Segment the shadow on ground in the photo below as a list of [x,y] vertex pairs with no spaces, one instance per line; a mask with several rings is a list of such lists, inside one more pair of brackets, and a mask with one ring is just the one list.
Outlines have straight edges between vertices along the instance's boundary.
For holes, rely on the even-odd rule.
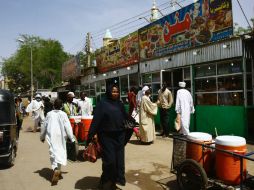
[[127,182],[132,184],[140,188],[140,189],[151,190],[169,190],[167,189],[174,190],[178,190],[178,188],[175,176],[173,173],[171,176],[158,180],[154,180],[155,175],[156,176],[160,176],[168,170],[168,167],[166,166],[155,163],[153,163],[155,170],[151,172],[147,173],[142,172],[142,170],[131,170],[126,173],[126,176]]
[[34,128],[30,127],[25,128],[27,129],[22,129],[23,132],[32,132],[32,133],[40,132],[40,131],[39,127],[36,132],[34,130]]
[[[40,177],[44,178],[45,179],[51,183],[51,180],[53,173],[52,169],[47,168],[43,168],[43,169],[35,171],[34,173],[38,173]],[[69,172],[62,172],[62,174],[63,178],[65,173],[66,174]]]
[[98,189],[98,185],[99,185],[100,178],[98,177],[86,176],[88,177],[85,177],[77,181],[75,185],[75,189],[86,190],[94,190]]
[[128,143],[136,145],[143,145],[140,140],[129,140]]

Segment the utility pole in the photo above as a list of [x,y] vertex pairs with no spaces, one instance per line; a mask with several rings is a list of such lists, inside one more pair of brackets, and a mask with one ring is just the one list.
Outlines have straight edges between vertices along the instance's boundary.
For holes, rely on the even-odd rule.
[[91,60],[90,55],[91,51],[90,38],[90,33],[88,32],[86,36],[86,41],[85,50],[87,54],[87,67],[90,67],[91,63],[90,65]]

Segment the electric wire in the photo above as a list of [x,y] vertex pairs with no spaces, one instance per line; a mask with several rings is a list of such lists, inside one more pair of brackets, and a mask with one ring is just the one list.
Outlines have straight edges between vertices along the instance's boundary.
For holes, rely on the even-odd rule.
[[[121,26],[125,26],[131,24],[140,20],[139,18],[151,16],[150,15],[150,9],[139,14],[128,19],[126,19],[118,23],[112,25],[103,29],[100,29],[99,31],[91,33],[91,37],[93,40],[94,45],[97,46],[96,43],[105,33],[105,29],[109,29],[116,32],[112,32],[112,33],[117,34],[127,34],[131,32],[127,30],[126,29],[124,33],[121,33],[121,30],[119,31],[116,30],[124,28]],[[188,0],[182,0],[178,2],[174,2],[177,0],[171,0],[170,6],[167,6],[163,8],[163,6],[167,5],[170,3],[167,1],[157,6],[157,8],[161,10],[165,10],[170,7],[172,8],[172,4],[179,5],[181,8],[180,4],[187,1]],[[137,31],[139,29],[138,26],[142,27],[144,26],[146,22],[143,22],[138,25],[128,27],[131,29],[137,27]],[[79,46],[80,48],[82,45],[83,41],[81,42],[79,42],[71,48],[69,49],[73,49]],[[173,11],[166,11],[168,12],[162,14],[166,15],[172,12]],[[133,19],[136,19],[132,21],[129,21]],[[117,37],[120,37],[120,35],[117,35]],[[133,32],[136,30],[132,31]],[[174,11],[176,11],[175,9]],[[149,14],[147,14],[148,12]],[[129,23],[126,23],[127,22]]]
[[[118,38],[122,35],[131,33],[138,29],[143,27],[148,22],[144,22],[134,25],[132,24],[141,20],[139,19],[144,17],[146,18],[150,16],[150,10],[147,10],[137,15],[112,25],[104,28],[97,31],[91,32],[91,39],[93,43],[93,44],[97,49],[98,45],[98,44],[102,44],[102,38],[105,34],[105,30],[108,29]],[[166,1],[166,2],[159,5],[156,7],[162,11],[165,16],[182,8],[183,7],[187,6],[189,3],[193,3],[193,0],[178,0],[180,1],[175,0],[168,1]],[[240,0],[237,0],[237,1],[246,20],[250,28],[252,28],[239,1]],[[175,5],[179,6],[177,10],[174,6]],[[77,45],[76,43],[75,48]],[[80,43],[81,42],[77,43],[80,44]],[[100,40],[101,42],[98,41]]]
[[[123,21],[114,25],[111,25],[114,27],[110,28],[108,27],[115,38],[119,38],[136,31],[144,26],[148,22],[143,22],[136,25],[132,25],[131,24],[136,22],[140,20],[140,18],[146,17],[150,16],[150,11],[151,10],[149,10],[130,18],[131,19],[127,19],[124,21],[130,21],[127,23]],[[171,11],[169,8],[172,8],[172,4],[168,5],[170,4],[167,2],[158,6],[158,10],[159,9],[164,12],[163,15],[165,15],[164,11],[168,9],[170,11],[167,11],[166,14],[172,13],[172,9]],[[101,32],[103,33],[99,33],[96,35],[92,34],[93,36],[94,41],[98,42],[98,44],[102,44],[102,42],[101,37],[102,39],[105,34],[105,31]],[[184,2],[187,0],[183,0],[176,4],[174,0],[174,3],[180,7],[180,3]],[[131,21],[132,18],[136,18],[136,19]],[[144,15],[145,13],[149,13],[149,14]],[[173,11],[176,11],[175,8]],[[137,20],[138,15],[139,17],[138,19]],[[164,6],[166,7],[161,7]],[[140,17],[141,16],[142,14],[142,17]],[[131,26],[129,26],[130,24]],[[124,26],[126,27],[123,27]]]
[[[135,18],[138,18],[142,16],[143,14],[150,13],[150,10],[146,10],[148,11],[145,11],[137,15],[130,18],[126,19],[122,21],[112,25],[99,30],[98,32],[90,32],[94,35],[97,34],[99,32],[103,31],[103,33],[106,29],[111,28],[118,25],[126,22],[132,19],[138,20]],[[166,2],[162,4],[158,6],[158,7],[162,6],[166,4],[168,4],[168,2]]]
[[[116,29],[122,28],[123,25],[127,25],[133,23],[133,22],[137,22],[139,19],[140,18],[151,16],[150,15],[150,10],[149,10],[142,13],[125,20],[110,26],[96,32],[91,33],[94,37],[95,38],[100,37],[98,36],[103,36],[105,34],[105,30],[108,29],[111,31],[118,30]],[[178,2],[177,2],[174,0],[172,0],[169,6],[163,8],[161,7],[169,4],[168,2],[163,3],[156,7],[161,10],[166,10],[168,8],[172,7],[172,4],[174,5],[179,5],[180,8],[181,6],[182,8],[181,3],[188,1],[186,0],[182,0]],[[172,12],[173,11],[170,11],[165,14],[168,14]],[[136,19],[132,21],[129,20],[134,19],[134,18]],[[149,14],[144,15],[145,13],[149,13]],[[131,22],[125,23],[128,21],[130,21]]]
[[240,0],[237,0],[239,6],[245,18],[245,19],[247,22],[250,28],[251,30],[252,28],[250,24],[244,11],[239,1]]

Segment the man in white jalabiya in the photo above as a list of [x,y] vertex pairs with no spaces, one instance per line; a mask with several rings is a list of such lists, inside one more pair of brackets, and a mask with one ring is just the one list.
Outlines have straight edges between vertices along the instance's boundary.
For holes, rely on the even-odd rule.
[[54,110],[50,111],[47,115],[44,124],[41,129],[40,141],[44,142],[46,138],[46,140],[49,146],[50,159],[52,168],[53,170],[52,185],[56,185],[58,181],[61,176],[61,165],[66,165],[67,163],[67,159],[66,142],[67,138],[71,140],[71,142],[75,142],[75,138],[74,138],[70,122],[66,113],[60,110],[62,105],[62,101],[60,99],[56,99],[54,102]]
[[44,113],[44,105],[42,101],[42,98],[40,94],[37,94],[35,97],[35,99],[31,101],[31,103],[27,106],[26,111],[27,113],[32,112],[32,116],[34,120],[34,127],[33,132],[36,132],[38,127],[39,127],[39,123],[41,127],[42,126],[45,118]]
[[93,111],[93,108],[90,98],[88,98],[86,93],[84,92],[82,92],[80,97],[82,98],[78,101],[77,105],[78,105],[79,114],[83,116],[91,116]]
[[178,115],[180,118],[180,122],[181,126],[180,133],[186,135],[190,134],[189,133],[190,119],[190,115],[195,112],[194,106],[193,103],[193,99],[190,92],[189,91],[185,89],[186,83],[184,82],[179,82],[179,87],[181,88],[177,91],[176,102],[175,110]]
[[142,90],[142,91],[144,94],[142,97],[141,103],[140,106],[140,128],[139,126],[140,132],[140,138],[142,143],[148,144],[153,143],[156,137],[155,134],[155,126],[154,117],[157,113],[158,108],[156,103],[151,102],[150,98],[149,98],[151,93],[149,88],[148,86],[144,86]]

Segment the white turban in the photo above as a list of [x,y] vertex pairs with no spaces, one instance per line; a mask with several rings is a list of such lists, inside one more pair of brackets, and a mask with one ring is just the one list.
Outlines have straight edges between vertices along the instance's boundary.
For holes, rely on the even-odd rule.
[[67,96],[69,97],[73,97],[74,99],[75,96],[73,92],[68,92]]
[[149,88],[148,86],[144,86],[142,89],[142,93],[145,94],[146,91],[150,89]]
[[186,84],[185,82],[179,82],[179,87],[185,88]]
[[35,98],[41,98],[41,95],[40,94],[36,94]]

